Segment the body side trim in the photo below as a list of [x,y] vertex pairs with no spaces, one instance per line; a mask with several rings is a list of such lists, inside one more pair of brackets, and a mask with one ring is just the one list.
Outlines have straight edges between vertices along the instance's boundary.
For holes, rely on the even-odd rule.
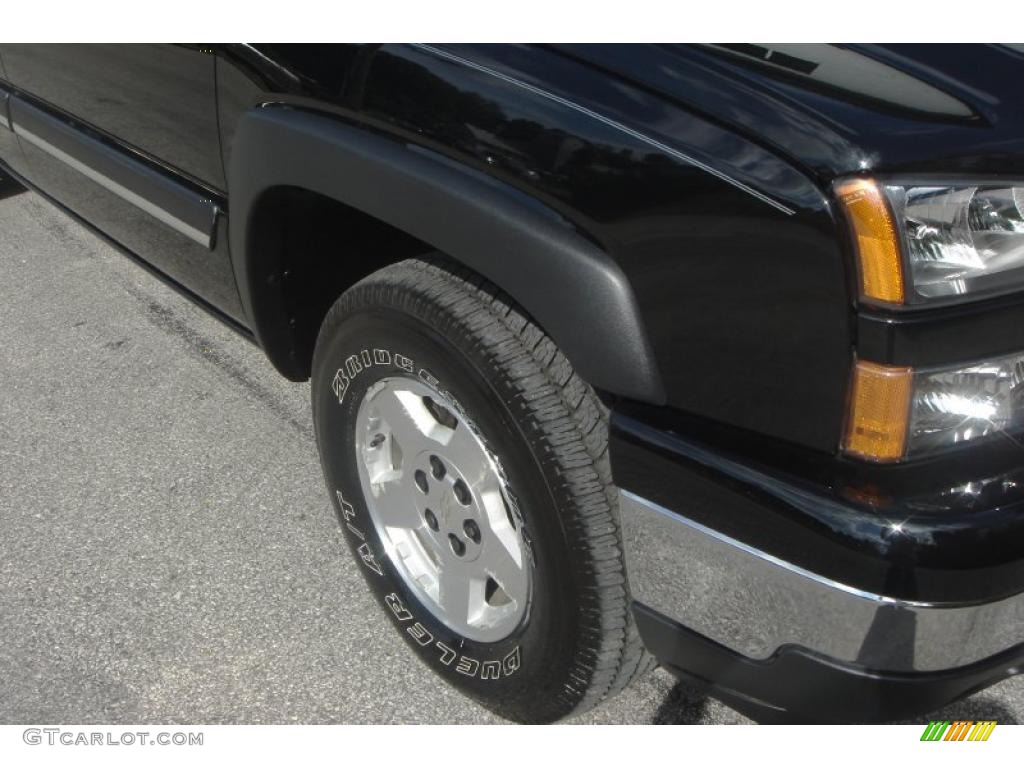
[[18,136],[52,157],[64,163],[119,197],[203,246],[212,249],[215,244],[216,220],[220,210],[214,202],[112,147],[89,136],[17,96],[10,98],[10,113],[13,129]]

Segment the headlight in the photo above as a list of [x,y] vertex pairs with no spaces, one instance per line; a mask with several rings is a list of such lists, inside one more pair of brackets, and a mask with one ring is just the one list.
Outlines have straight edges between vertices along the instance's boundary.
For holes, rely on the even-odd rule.
[[866,178],[840,181],[836,188],[854,235],[859,262],[862,298],[893,304],[918,304],[958,297],[972,298],[1024,287],[1024,187],[995,184],[902,185],[877,183]]
[[911,368],[887,366],[861,361],[855,367],[852,397],[844,448],[849,453],[875,461],[896,461],[933,452],[1000,433],[1018,433],[1024,431],[1024,357],[1023,353],[960,367],[915,371]]
[[1000,432],[1015,432],[1024,426],[1024,354],[996,359],[960,369],[921,372],[916,375],[910,414],[908,449],[910,453],[922,453],[981,438]]

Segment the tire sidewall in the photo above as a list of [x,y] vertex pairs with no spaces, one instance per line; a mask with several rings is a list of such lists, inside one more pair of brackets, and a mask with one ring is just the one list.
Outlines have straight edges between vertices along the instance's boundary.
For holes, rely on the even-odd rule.
[[[572,702],[568,694],[576,631],[572,577],[566,565],[568,544],[558,511],[558,505],[545,480],[542,460],[531,446],[530,427],[526,412],[512,413],[512,393],[500,391],[505,380],[500,368],[466,329],[445,326],[437,317],[420,317],[395,309],[356,306],[331,313],[318,342],[312,378],[314,420],[324,476],[345,537],[363,575],[390,620],[423,661],[454,686],[498,712],[518,720],[544,720],[559,717]],[[380,380],[394,375],[420,379],[444,394],[456,410],[468,415],[502,466],[515,499],[530,575],[531,591],[527,611],[511,635],[491,644],[464,638],[441,622],[405,583],[386,552],[369,515],[359,477],[355,441],[356,415],[367,390]]]

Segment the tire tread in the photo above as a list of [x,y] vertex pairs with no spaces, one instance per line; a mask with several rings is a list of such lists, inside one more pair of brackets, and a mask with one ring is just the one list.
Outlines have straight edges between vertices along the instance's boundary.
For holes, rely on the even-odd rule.
[[441,310],[447,321],[461,328],[476,352],[490,359],[493,366],[503,371],[515,392],[513,405],[531,422],[532,431],[541,436],[540,442],[567,536],[581,544],[571,549],[581,588],[579,645],[562,699],[561,717],[583,712],[621,691],[633,680],[649,671],[656,663],[644,648],[633,622],[618,519],[617,491],[613,485],[608,450],[608,410],[591,387],[581,379],[556,344],[511,298],[477,274],[440,256],[433,258],[407,260],[388,266],[353,286],[332,309],[323,327],[332,327],[331,314],[347,312],[354,304],[406,302],[406,309],[415,309],[409,302],[421,301]]

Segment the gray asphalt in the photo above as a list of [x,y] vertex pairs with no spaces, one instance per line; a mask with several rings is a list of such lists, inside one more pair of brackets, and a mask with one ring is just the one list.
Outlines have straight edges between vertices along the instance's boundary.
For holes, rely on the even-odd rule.
[[[186,301],[34,193],[10,194],[0,182],[0,723],[158,723],[495,722],[497,718],[436,681],[385,622],[347,553],[323,487],[312,434],[307,386],[284,381],[254,347]],[[610,723],[742,723],[746,718],[657,670],[626,692],[575,722]],[[985,691],[943,713],[943,717],[1024,722],[1024,676]]]

